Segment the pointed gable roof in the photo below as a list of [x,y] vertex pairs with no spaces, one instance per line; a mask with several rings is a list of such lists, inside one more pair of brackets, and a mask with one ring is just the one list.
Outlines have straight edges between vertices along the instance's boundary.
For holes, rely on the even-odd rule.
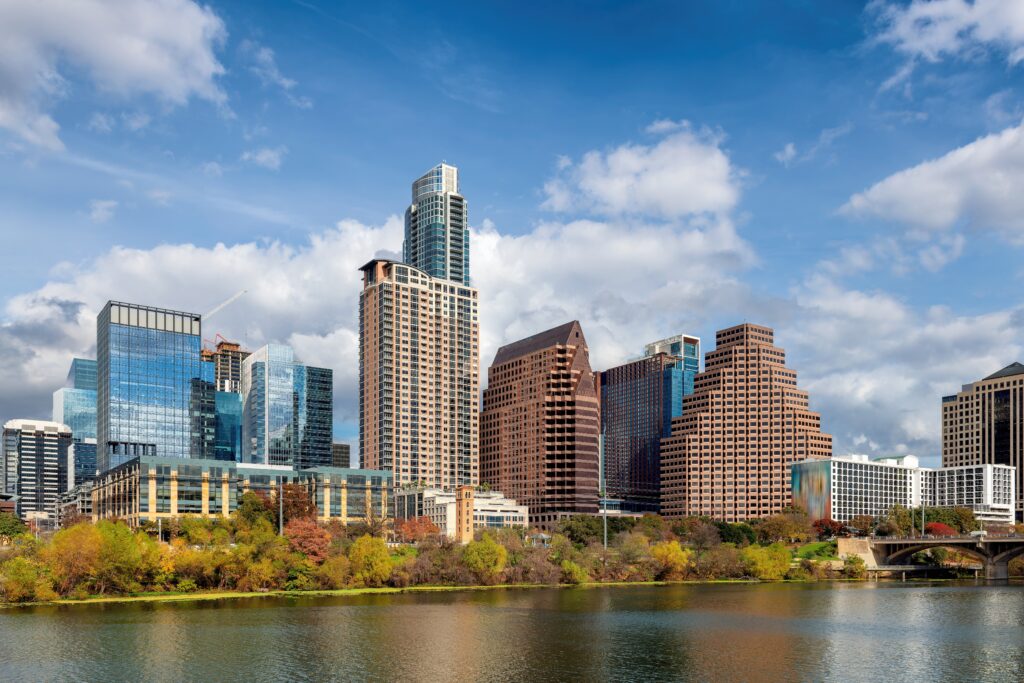
[[500,365],[520,357],[560,344],[585,344],[585,339],[579,322],[575,320],[501,347],[497,351],[492,365]]
[[1014,362],[1000,370],[984,378],[984,380],[989,380],[996,379],[1024,374],[1024,365],[1019,362]]

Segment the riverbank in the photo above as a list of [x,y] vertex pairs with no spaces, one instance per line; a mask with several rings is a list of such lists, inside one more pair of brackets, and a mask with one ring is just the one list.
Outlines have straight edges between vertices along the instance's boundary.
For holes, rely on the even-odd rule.
[[[835,579],[762,581],[755,579],[731,579],[625,582],[587,582],[579,584],[528,584],[460,585],[456,586],[438,585],[398,587],[354,588],[324,590],[214,591],[176,592],[159,592],[129,595],[93,596],[86,598],[65,598],[49,601],[40,601],[13,603],[0,602],[0,609],[46,606],[80,606],[122,603],[216,601],[259,598],[304,597],[335,597],[424,593],[460,592],[502,590],[523,590],[547,588],[576,589],[643,587],[681,585],[768,584],[831,584],[866,583],[861,579],[833,578]],[[955,581],[960,579],[915,578],[907,581]],[[900,583],[899,579],[881,579],[881,583]]]

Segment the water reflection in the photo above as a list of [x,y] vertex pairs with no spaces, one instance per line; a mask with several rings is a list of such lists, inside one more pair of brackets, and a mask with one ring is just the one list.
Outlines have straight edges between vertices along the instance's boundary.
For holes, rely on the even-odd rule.
[[1019,586],[875,584],[772,584],[481,591],[336,598],[274,598],[202,603],[162,603],[0,610],[0,680],[219,680],[223,681],[322,680],[588,681],[963,680],[1017,680],[1024,667],[1024,593]]

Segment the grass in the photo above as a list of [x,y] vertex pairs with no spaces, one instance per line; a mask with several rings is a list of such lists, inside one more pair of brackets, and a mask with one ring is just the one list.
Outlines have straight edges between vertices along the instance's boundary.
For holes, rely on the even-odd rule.
[[833,541],[820,541],[806,544],[797,549],[795,554],[798,559],[819,560],[837,560],[841,559],[837,556],[836,543]]

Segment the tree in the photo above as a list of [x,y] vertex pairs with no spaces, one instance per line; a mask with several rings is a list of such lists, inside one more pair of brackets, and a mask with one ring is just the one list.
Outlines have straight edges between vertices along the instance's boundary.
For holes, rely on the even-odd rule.
[[848,526],[861,536],[869,536],[874,529],[875,525],[875,521],[873,517],[869,515],[857,515],[849,521]]
[[98,592],[102,594],[110,590],[117,592],[133,592],[159,569],[159,553],[155,541],[143,532],[135,533],[122,522],[101,521],[97,525],[101,540],[95,577],[95,585]]
[[859,579],[866,577],[866,563],[859,555],[848,555],[844,559],[843,574],[846,578]]
[[897,535],[908,536],[914,531],[913,518],[910,512],[904,506],[894,505],[889,511],[885,521],[888,522],[888,527],[896,532],[890,535]]
[[8,544],[13,538],[26,532],[28,527],[15,515],[11,513],[5,512],[0,514],[0,544]]
[[344,588],[347,584],[350,577],[350,563],[347,557],[343,555],[336,555],[327,558],[315,571],[316,578],[321,588],[330,589],[334,590]]
[[715,521],[714,523],[718,530],[722,543],[730,543],[739,546],[749,545],[756,542],[757,538],[756,532],[751,525],[743,522],[737,523],[728,523],[721,521]]
[[289,521],[283,530],[292,551],[300,553],[313,562],[320,563],[327,557],[331,542],[331,535],[324,529],[311,517],[298,517]]
[[247,491],[239,499],[235,514],[235,518],[239,526],[246,528],[254,526],[258,520],[262,519],[273,525],[276,517],[272,510],[272,505],[269,499],[264,495],[255,491]]
[[90,523],[82,523],[61,530],[55,533],[49,545],[43,548],[40,554],[42,559],[49,568],[57,591],[61,595],[69,595],[94,579],[99,570],[101,548],[103,544],[103,539],[98,528]]
[[673,540],[657,543],[651,547],[650,553],[657,567],[657,578],[661,580],[682,580],[693,567],[693,553],[681,547],[678,541]]
[[463,563],[477,578],[480,583],[487,585],[496,583],[505,567],[507,560],[507,550],[496,542],[489,534],[484,534],[480,540],[468,543],[463,552]]
[[925,527],[925,533],[929,535],[940,536],[954,536],[958,535],[957,530],[944,523],[938,522],[928,522]]
[[362,585],[370,587],[383,585],[387,581],[391,574],[392,567],[387,547],[383,540],[366,534],[357,539],[349,550],[349,559],[353,576],[356,582]]
[[564,583],[576,585],[587,582],[590,578],[585,569],[576,563],[570,560],[563,560],[560,566],[562,574],[562,582]]
[[317,509],[305,484],[297,483],[284,483],[283,488],[283,499],[282,504],[285,524],[294,519],[308,518],[315,519],[317,513]]
[[845,526],[839,522],[828,518],[815,520],[812,525],[819,539],[822,540],[839,536],[845,531]]
[[24,557],[15,557],[0,565],[0,592],[7,602],[24,602],[33,600],[37,598],[37,588],[40,584],[42,576],[38,564]]
[[767,546],[748,546],[739,552],[749,575],[762,580],[781,580],[786,574],[789,568],[791,558],[788,549],[780,543],[774,543]]
[[721,542],[721,538],[718,527],[711,523],[699,519],[697,522],[691,525],[687,535],[687,539],[697,553],[701,553],[708,549],[717,545]]
[[431,521],[429,517],[425,516],[404,519],[396,525],[396,533],[399,540],[406,543],[417,543],[440,533],[439,527]]

